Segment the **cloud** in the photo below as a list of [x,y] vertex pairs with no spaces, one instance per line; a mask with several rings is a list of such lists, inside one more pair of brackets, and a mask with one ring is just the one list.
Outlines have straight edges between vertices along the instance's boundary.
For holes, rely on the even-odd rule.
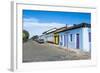
[[34,18],[24,18],[23,27],[23,29],[27,30],[29,33],[31,38],[33,35],[40,35],[44,32],[50,29],[55,28],[59,28],[65,26],[65,24],[55,23],[57,22],[45,23],[40,23],[38,19]]
[[23,21],[26,22],[39,22],[39,20],[35,18],[24,18]]

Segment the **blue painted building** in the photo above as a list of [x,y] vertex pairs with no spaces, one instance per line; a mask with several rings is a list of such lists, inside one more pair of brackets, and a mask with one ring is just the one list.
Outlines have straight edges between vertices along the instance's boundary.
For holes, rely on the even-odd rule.
[[88,52],[92,51],[91,50],[91,28],[90,24],[82,23],[81,24],[72,26],[70,27],[65,28],[67,29],[63,29],[58,32],[55,33],[59,33],[59,44],[60,46],[69,48],[78,49]]

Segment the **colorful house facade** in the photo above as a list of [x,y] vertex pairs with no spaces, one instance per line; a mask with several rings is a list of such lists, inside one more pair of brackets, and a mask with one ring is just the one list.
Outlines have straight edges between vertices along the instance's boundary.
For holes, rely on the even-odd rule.
[[43,32],[44,37],[43,35],[44,38],[45,36],[45,39],[43,39],[47,42],[53,43],[57,45],[59,45],[59,33],[56,33],[62,29],[65,29],[67,27],[62,27],[60,28],[55,30],[51,30],[50,32],[45,31],[47,32]]
[[78,49],[88,52],[92,51],[91,50],[91,28],[90,24],[84,23],[80,23],[82,24],[75,25],[68,27],[63,27],[51,32],[47,33],[46,37],[47,41],[51,41],[58,45],[62,47],[65,47],[70,49],[70,48],[74,49]]
[[90,25],[83,23],[84,24],[76,25],[75,25],[66,29],[67,30],[63,30],[57,33],[59,33],[59,40],[60,38],[59,43],[60,46],[69,48],[78,49],[89,52],[91,51],[91,32]]

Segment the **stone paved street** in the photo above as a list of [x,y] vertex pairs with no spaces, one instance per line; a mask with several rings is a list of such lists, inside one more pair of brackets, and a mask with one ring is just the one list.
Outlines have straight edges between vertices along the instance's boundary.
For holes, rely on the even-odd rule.
[[55,61],[70,60],[77,60],[86,59],[90,59],[90,53],[83,52],[76,50],[66,49],[68,48],[64,49],[62,48],[48,43],[44,43],[40,44],[34,41],[30,40],[26,42],[23,44],[23,62],[33,62],[48,61]]

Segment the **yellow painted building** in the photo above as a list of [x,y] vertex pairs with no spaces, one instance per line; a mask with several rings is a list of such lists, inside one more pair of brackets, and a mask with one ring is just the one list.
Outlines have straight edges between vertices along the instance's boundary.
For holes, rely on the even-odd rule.
[[58,45],[59,43],[59,34],[58,33],[54,33],[54,43]]

